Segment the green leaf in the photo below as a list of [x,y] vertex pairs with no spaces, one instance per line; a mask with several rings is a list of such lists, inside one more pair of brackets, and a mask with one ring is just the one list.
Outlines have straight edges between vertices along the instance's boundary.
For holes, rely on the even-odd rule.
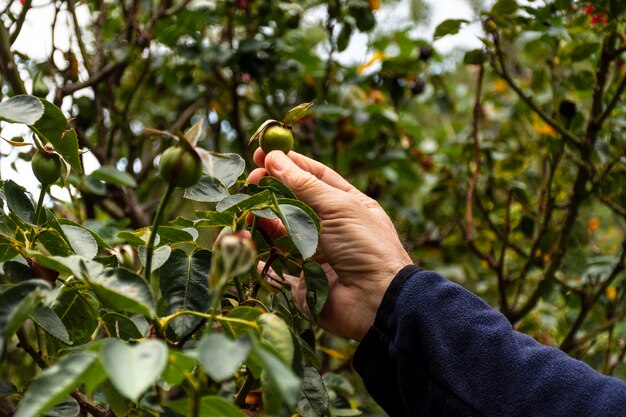
[[264,204],[269,204],[270,200],[270,194],[268,190],[263,191],[263,192],[250,196],[243,194],[236,194],[228,196],[216,205],[216,210],[220,212],[229,212],[231,213],[243,211],[257,207]]
[[464,19],[450,19],[444,21],[438,25],[435,31],[434,36],[435,40],[440,38],[444,36],[458,33],[460,29],[463,24],[469,23],[469,21]]
[[0,399],[1,399],[7,396],[17,393],[17,387],[13,384],[7,381],[1,380],[0,381]]
[[38,279],[32,279],[10,287],[0,294],[0,333],[7,341],[13,335],[39,303],[44,296],[43,292],[51,289],[50,285],[46,282]]
[[162,375],[163,380],[172,387],[181,384],[185,379],[188,374],[189,376],[197,364],[197,360],[181,352],[173,350],[169,352],[168,363]]
[[303,417],[323,417],[327,415],[329,403],[329,396],[323,381],[318,371],[314,368],[308,365],[304,370],[304,375],[301,394],[296,406],[296,411]]
[[101,361],[110,380],[117,390],[126,397],[136,402],[139,398],[149,387],[155,383],[167,365],[168,351],[167,347],[162,341],[153,339],[131,346],[117,340],[112,340],[105,344],[101,352]]
[[138,186],[135,180],[131,175],[126,172],[119,170],[113,166],[108,166],[104,165],[106,166],[102,166],[91,173],[90,176],[110,184],[115,185],[122,187],[127,187],[134,188]]
[[247,338],[242,338],[236,341],[231,340],[225,336],[217,333],[212,333],[201,339],[198,348],[198,360],[207,374],[215,381],[220,382],[231,378],[237,371],[248,356],[251,349],[251,341]]
[[315,102],[304,103],[300,104],[289,110],[285,116],[282,121],[285,125],[290,126],[292,125],[305,116],[309,113],[309,111],[313,106]]
[[44,115],[35,123],[30,126],[33,130],[46,140],[52,144],[56,152],[62,156],[64,160],[80,173],[83,173],[78,150],[78,141],[76,133],[73,129],[67,129],[68,123],[64,115],[60,109],[53,104],[45,100],[40,99],[44,107]]
[[[199,404],[198,417],[246,417],[246,414],[236,406],[220,397],[214,396],[205,396],[200,399]],[[166,404],[167,407],[182,415],[192,415],[192,401],[188,398],[172,401]]]
[[17,216],[20,220],[31,224],[35,223],[35,209],[30,199],[26,194],[25,189],[11,180],[7,180],[4,184],[4,192],[10,212]]
[[103,384],[102,392],[110,407],[117,417],[124,417],[130,414],[133,406],[133,403],[122,395],[109,380]]
[[321,225],[319,219],[317,215],[308,205],[301,201],[296,199],[280,198],[276,201],[278,201],[279,206],[285,204],[295,206],[301,209],[307,213],[309,217],[313,220],[317,229],[318,233],[321,232]]
[[258,323],[261,329],[261,340],[274,349],[286,365],[290,366],[293,361],[295,351],[293,343],[292,334],[290,328],[285,321],[275,314],[271,313],[263,313],[257,320]]
[[120,268],[104,269],[99,275],[93,276],[88,276],[88,280],[96,296],[109,306],[119,311],[123,311],[137,313],[149,317],[154,317],[154,302],[148,286],[142,278],[130,271]]
[[18,95],[8,99],[0,104],[0,119],[12,123],[20,123],[28,125],[31,125],[37,122],[44,114],[44,107],[41,101],[37,97],[26,95]]
[[324,306],[329,293],[329,285],[327,276],[320,264],[310,260],[303,263],[303,273],[307,288],[306,297],[307,306],[311,314],[314,321],[316,321]]
[[165,226],[161,226],[158,230],[158,234],[160,238],[160,243],[165,244],[163,243],[174,244],[188,242],[194,242],[194,236],[188,231],[180,229],[176,227]]
[[[169,258],[171,254],[172,250],[170,246],[165,245],[157,248],[153,251],[153,255],[151,268],[151,272],[158,270]],[[145,246],[140,246],[138,251],[139,257],[141,264],[145,267],[146,262],[147,258],[147,250]]]
[[291,407],[295,406],[300,394],[301,381],[293,372],[277,355],[270,350],[259,343],[254,343],[254,351],[258,356],[263,364],[263,374],[267,380],[271,385],[271,390],[275,389],[284,401]]
[[30,268],[22,262],[14,261],[7,261],[3,263],[2,268],[4,272],[5,278],[11,283],[17,283],[25,281],[33,278],[32,272]]
[[200,202],[218,202],[229,196],[229,192],[219,179],[214,177],[203,175],[197,183],[185,189],[184,194],[184,198]]
[[31,319],[40,326],[48,333],[68,345],[72,344],[68,332],[63,323],[56,313],[49,307],[42,305],[34,310],[30,315]]
[[80,407],[78,403],[74,398],[70,396],[66,396],[64,400],[60,403],[56,405],[53,409],[45,413],[42,417],[77,417],[80,413]]
[[289,188],[276,178],[271,176],[264,176],[259,182],[258,186],[261,188],[265,188],[269,189],[275,193],[279,197],[297,200],[297,198]]
[[72,225],[61,225],[62,230],[75,253],[87,259],[92,259],[98,254],[98,245],[96,241],[89,231],[81,227]]
[[481,49],[475,49],[465,53],[463,62],[467,65],[482,65],[485,59],[485,55],[483,50]]
[[79,289],[67,286],[63,286],[55,301],[52,303],[51,308],[62,321],[69,335],[69,339],[75,344],[79,345],[87,342],[94,332],[98,324],[98,313],[100,308],[100,304],[91,294],[80,291]]
[[198,228],[205,227],[218,227],[231,226],[233,223],[234,214],[230,213],[225,213],[213,211],[196,211],[195,214],[200,219],[195,222],[194,226]]
[[[232,309],[228,314],[227,317],[241,320],[253,323],[257,321],[258,317],[262,314],[258,309],[247,306],[243,306]],[[222,322],[224,332],[232,338],[237,338],[248,333],[250,329],[250,326],[229,321]]]
[[75,254],[75,253],[60,233],[56,229],[48,228],[40,231],[38,235],[39,243],[43,245],[46,250],[53,256],[60,256],[64,257],[69,256]]
[[133,321],[124,315],[113,312],[107,312],[100,317],[101,321],[107,332],[110,337],[114,337],[126,341],[133,339],[137,340],[143,338],[143,336]]
[[517,12],[519,6],[515,0],[498,0],[491,10],[491,13],[497,16],[509,17]]
[[286,229],[289,236],[304,259],[311,257],[315,253],[318,243],[318,230],[314,220],[302,209],[297,206],[289,204],[279,204],[277,213]]
[[83,376],[97,359],[95,354],[88,352],[80,352],[63,357],[53,365],[43,371],[38,379],[31,385],[21,401],[18,404],[14,417],[37,417],[42,415],[48,410],[61,401],[80,384]]
[[[178,249],[173,251],[168,260],[162,267],[159,274],[159,281],[162,298],[166,303],[164,315],[169,315],[178,311],[187,310],[206,312],[210,305],[210,298],[208,292],[208,276],[211,266],[211,252],[207,250],[199,250],[190,255]],[[183,337],[193,330],[202,319],[196,316],[184,315],[171,320],[170,326],[178,337]]]
[[227,188],[232,187],[243,173],[245,168],[245,162],[240,155],[232,153],[221,154],[221,153],[208,152],[208,158],[203,161],[205,171],[208,175],[217,179]]

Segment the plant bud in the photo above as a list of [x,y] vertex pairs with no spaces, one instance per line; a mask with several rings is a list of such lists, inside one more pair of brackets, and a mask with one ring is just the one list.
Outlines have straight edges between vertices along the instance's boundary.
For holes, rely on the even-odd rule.
[[231,278],[243,273],[248,272],[253,265],[257,254],[255,245],[251,238],[246,234],[240,232],[236,233],[225,234],[219,237],[214,246],[213,257],[212,272],[209,283],[211,288],[216,289],[220,288]]

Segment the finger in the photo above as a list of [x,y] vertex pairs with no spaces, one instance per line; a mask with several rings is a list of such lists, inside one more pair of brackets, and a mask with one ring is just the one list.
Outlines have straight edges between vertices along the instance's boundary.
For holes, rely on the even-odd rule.
[[257,217],[257,226],[265,232],[272,241],[280,237],[287,235],[286,229],[280,220],[276,219],[269,219]]
[[309,172],[322,181],[333,187],[347,192],[354,190],[354,187],[338,173],[325,165],[321,163],[296,152],[292,151],[287,154],[287,155],[292,161],[302,169]]
[[310,206],[318,213],[322,212],[328,208],[328,202],[342,197],[335,195],[341,191],[321,180],[311,173],[301,168],[282,152],[278,151],[274,151],[269,153],[265,159],[265,165],[269,174],[277,178],[293,191],[296,196]]
[[248,175],[247,182],[249,183],[258,184],[261,179],[266,176],[267,176],[267,170],[264,168],[256,168]]
[[253,160],[257,166],[262,167],[264,167],[266,154],[260,147],[255,150],[255,151],[253,155]]

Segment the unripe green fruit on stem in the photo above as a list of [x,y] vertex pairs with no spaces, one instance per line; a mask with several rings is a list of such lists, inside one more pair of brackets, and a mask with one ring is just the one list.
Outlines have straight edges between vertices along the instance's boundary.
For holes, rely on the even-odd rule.
[[37,151],[31,161],[31,167],[34,174],[38,181],[43,185],[48,185],[57,181],[61,177],[62,164],[58,155],[53,153],[49,154],[41,151]]
[[273,125],[266,129],[259,140],[259,144],[262,150],[266,153],[268,153],[274,150],[279,150],[287,153],[292,149],[294,141],[293,135],[290,129],[280,125]]
[[174,146],[165,150],[161,156],[159,164],[159,172],[162,178],[169,183],[175,186],[185,188],[197,183],[202,173],[202,164],[198,155],[179,146]]

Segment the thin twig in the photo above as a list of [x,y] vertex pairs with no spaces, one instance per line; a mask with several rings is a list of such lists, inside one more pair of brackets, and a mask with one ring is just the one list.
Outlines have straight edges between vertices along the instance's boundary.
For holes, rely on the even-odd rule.
[[481,102],[482,86],[484,75],[484,66],[480,65],[476,83],[475,102],[473,112],[472,133],[474,160],[474,167],[468,189],[466,199],[466,240],[472,241],[474,237],[474,221],[473,214],[474,196],[480,173],[481,158],[480,154],[479,135],[479,121],[481,113]]

